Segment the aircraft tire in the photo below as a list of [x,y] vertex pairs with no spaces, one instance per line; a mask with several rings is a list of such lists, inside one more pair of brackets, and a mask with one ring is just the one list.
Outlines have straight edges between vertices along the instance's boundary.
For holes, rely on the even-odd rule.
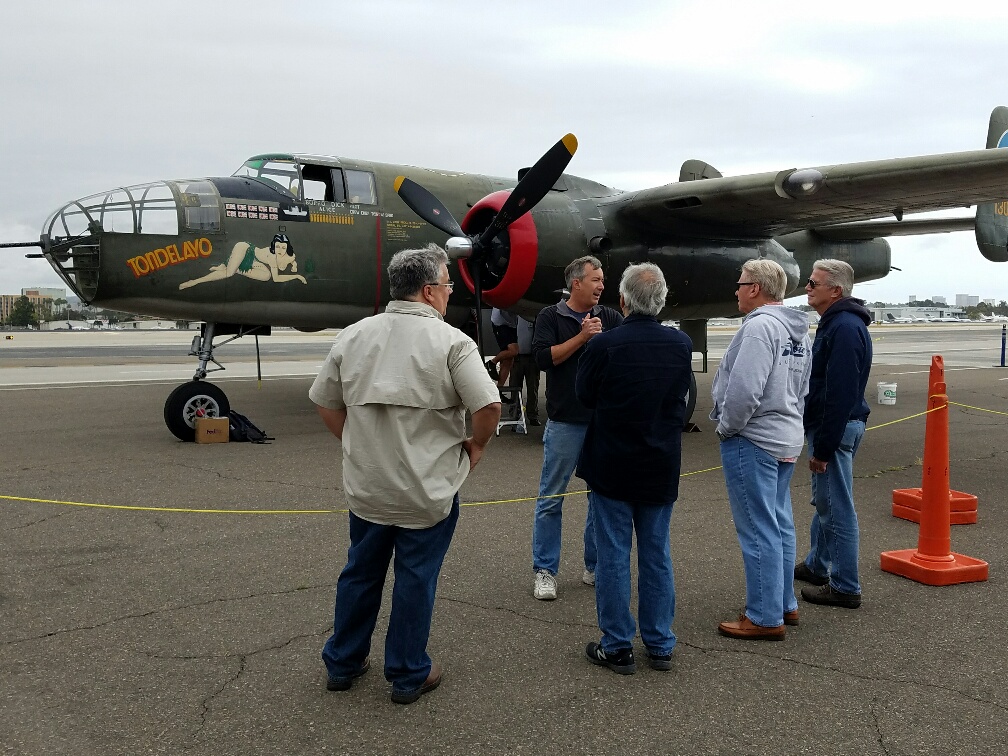
[[695,409],[698,391],[695,375],[691,371],[691,378],[687,398],[687,403],[685,417],[685,426],[689,426],[692,421],[692,417]]
[[193,380],[180,385],[172,391],[165,402],[164,417],[168,429],[181,441],[195,441],[195,420],[197,416],[214,417],[228,417],[230,412],[229,402],[224,392],[215,385],[204,381]]

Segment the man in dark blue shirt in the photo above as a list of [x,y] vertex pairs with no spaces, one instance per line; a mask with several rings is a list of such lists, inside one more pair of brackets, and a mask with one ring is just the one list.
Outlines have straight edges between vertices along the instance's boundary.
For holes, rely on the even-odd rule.
[[800,592],[806,601],[854,609],[861,605],[861,588],[858,578],[859,531],[853,496],[853,460],[862,439],[870,410],[864,396],[872,361],[872,342],[867,328],[872,318],[862,300],[851,297],[854,280],[853,268],[844,261],[826,259],[815,262],[806,289],[808,303],[820,316],[812,351],[812,369],[804,416],[804,425],[809,447],[809,465],[812,475],[812,502],[816,509],[810,528],[811,548],[804,561],[795,566],[795,578],[813,584]]
[[[546,374],[547,422],[543,437],[544,456],[533,530],[533,566],[535,573],[533,596],[540,600],[552,600],[557,598],[556,576],[559,568],[563,495],[576,466],[591,413],[576,397],[574,387],[578,361],[590,339],[622,322],[623,316],[613,309],[598,303],[605,284],[600,260],[591,256],[585,256],[572,261],[565,270],[565,283],[570,294],[569,299],[543,309],[536,318],[532,346],[533,359]],[[589,503],[584,535],[584,583],[593,585],[596,557],[592,511]]]
[[626,317],[621,326],[591,339],[580,359],[575,383],[577,398],[592,411],[576,473],[589,484],[597,550],[595,577],[597,613],[602,641],[588,644],[585,654],[590,662],[627,675],[635,671],[632,643],[637,630],[630,608],[631,590],[630,553],[636,531],[638,554],[638,620],[648,662],[654,669],[669,670],[676,637],[672,630],[675,600],[669,529],[673,504],[677,498],[681,459],[681,433],[686,417],[686,399],[691,381],[692,343],[684,333],[662,325],[656,318],[665,305],[667,287],[661,270],[652,263],[628,266],[620,281],[620,304]]

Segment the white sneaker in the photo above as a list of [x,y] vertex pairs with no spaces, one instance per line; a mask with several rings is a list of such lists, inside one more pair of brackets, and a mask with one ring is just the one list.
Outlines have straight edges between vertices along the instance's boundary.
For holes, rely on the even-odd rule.
[[533,591],[534,598],[540,600],[555,600],[557,597],[557,586],[555,577],[545,569],[540,569],[536,573]]
[[585,585],[595,586],[595,573],[586,569],[585,569],[583,573],[582,580]]

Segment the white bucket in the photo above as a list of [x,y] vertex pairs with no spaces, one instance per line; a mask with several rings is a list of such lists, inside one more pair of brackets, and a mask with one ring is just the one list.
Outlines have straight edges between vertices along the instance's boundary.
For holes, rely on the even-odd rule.
[[880,382],[877,384],[878,396],[878,404],[883,405],[896,405],[897,383]]

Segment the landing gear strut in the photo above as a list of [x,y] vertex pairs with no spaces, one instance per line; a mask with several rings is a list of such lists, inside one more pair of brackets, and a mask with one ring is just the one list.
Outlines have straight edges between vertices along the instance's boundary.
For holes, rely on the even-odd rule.
[[[215,348],[246,335],[255,335],[256,341],[257,369],[259,365],[258,335],[269,335],[270,326],[249,326],[226,324],[204,323],[199,334],[193,338],[189,354],[198,358],[199,362],[193,380],[178,386],[169,394],[164,407],[165,426],[181,441],[193,441],[195,437],[195,421],[201,417],[229,417],[230,405],[225,392],[217,386],[204,380],[209,372],[221,371],[225,369],[212,355]],[[231,338],[214,345],[213,337],[234,333]],[[216,366],[208,369],[209,362]]]

